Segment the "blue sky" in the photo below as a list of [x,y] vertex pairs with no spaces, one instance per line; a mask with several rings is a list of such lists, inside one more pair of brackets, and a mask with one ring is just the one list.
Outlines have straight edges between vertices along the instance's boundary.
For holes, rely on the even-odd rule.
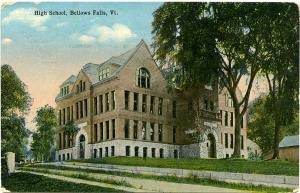
[[[90,3],[62,3],[58,2],[46,3],[24,3],[19,2],[2,8],[1,12],[1,25],[2,29],[1,34],[1,63],[11,65],[24,83],[28,86],[28,90],[33,98],[33,105],[30,112],[27,116],[27,123],[30,127],[34,127],[32,120],[38,107],[48,104],[55,107],[55,97],[59,91],[59,85],[72,74],[77,74],[80,69],[84,64],[89,62],[100,63],[112,56],[117,55],[135,46],[142,38],[150,45],[152,37],[151,32],[152,28],[151,25],[153,18],[152,13],[163,3],[100,3],[96,2]],[[95,10],[103,10],[107,12],[108,16],[91,15],[87,16],[72,16],[68,14],[70,10],[90,11]],[[34,16],[34,10],[47,11],[61,11],[66,10],[68,15],[56,16],[52,15],[44,16]],[[116,10],[119,15],[110,15],[110,10]]]

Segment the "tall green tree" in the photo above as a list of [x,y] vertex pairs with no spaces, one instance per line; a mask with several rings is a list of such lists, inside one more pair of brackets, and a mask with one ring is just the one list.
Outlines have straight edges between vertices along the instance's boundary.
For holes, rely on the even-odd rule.
[[270,12],[266,15],[269,16],[273,19],[270,25],[269,35],[264,44],[266,52],[267,58],[263,67],[263,72],[268,82],[269,94],[268,98],[269,102],[269,110],[272,115],[274,123],[274,134],[273,149],[274,151],[273,158],[279,158],[279,143],[281,139],[281,129],[286,126],[292,123],[299,106],[298,96],[299,92],[299,18],[298,7],[294,4],[277,4],[273,6],[273,10],[266,10]]
[[33,154],[38,160],[45,161],[49,160],[51,155],[51,150],[53,149],[56,121],[55,109],[48,105],[46,105],[37,110],[37,114],[34,120],[36,122],[37,130],[33,135],[32,150]]
[[64,129],[66,133],[69,137],[70,138],[68,138],[71,143],[72,141],[72,145],[75,145],[73,144],[74,136],[80,129],[75,123],[73,120],[69,120],[71,121],[67,121],[64,127]]
[[[273,115],[270,111],[269,105],[268,96],[257,98],[249,108],[249,114],[248,133],[248,137],[259,145],[263,153],[266,153],[273,150],[274,136],[275,131],[274,128],[275,123]],[[294,113],[294,117],[293,121],[289,124],[280,128],[279,139],[282,140],[284,136],[289,135],[294,135],[299,134],[299,113]]]
[[27,90],[26,86],[19,78],[13,69],[10,65],[5,64],[1,66],[1,116],[4,117],[13,114],[13,113],[18,114],[23,114],[29,111],[31,104],[32,99],[31,98]]
[[[272,11],[275,3],[165,3],[154,12],[153,30],[154,40],[153,47],[155,51],[155,55],[160,64],[171,66],[179,66],[179,70],[175,70],[175,76],[176,86],[182,89],[208,83],[212,78],[217,77],[221,88],[225,87],[228,91],[233,101],[235,121],[235,141],[233,157],[240,157],[241,151],[240,137],[241,133],[240,123],[247,110],[250,94],[253,84],[255,78],[258,73],[267,59],[265,43],[269,36],[270,27],[276,28],[276,25],[270,25],[270,23],[275,22]],[[243,76],[248,78],[245,95],[240,100],[237,96],[237,89]]]
[[11,151],[16,153],[16,160],[19,161],[23,153],[22,150],[25,144],[25,140],[24,138],[28,137],[28,131],[26,128],[24,115],[29,111],[31,104],[32,99],[27,91],[26,85],[22,82],[15,72],[12,67],[6,64],[1,66],[1,138],[1,151],[3,155],[6,152]]

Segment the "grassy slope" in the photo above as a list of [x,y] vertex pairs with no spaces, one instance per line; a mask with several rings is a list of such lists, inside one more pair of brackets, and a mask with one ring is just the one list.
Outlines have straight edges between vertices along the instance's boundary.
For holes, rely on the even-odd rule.
[[108,157],[106,158],[101,158],[81,160],[75,160],[75,162],[100,163],[98,164],[111,164],[122,165],[141,166],[156,167],[167,168],[174,168],[189,169],[207,171],[224,171],[228,172],[251,173],[273,175],[278,175],[299,176],[299,165],[298,163],[280,160],[261,161],[257,161],[242,159],[161,159],[147,158],[147,159],[131,157]]
[[118,192],[117,190],[108,188],[105,188],[94,186],[83,184],[72,183],[54,179],[42,176],[26,173],[15,173],[11,175],[12,176],[2,178],[2,184],[6,189],[11,191],[14,192]]
[[87,173],[91,174],[94,173],[99,174],[99,173],[111,175],[133,177],[143,179],[149,179],[156,180],[173,182],[178,183],[193,184],[197,184],[217,187],[228,188],[248,191],[261,192],[275,193],[276,192],[291,192],[292,190],[287,188],[283,188],[269,187],[260,185],[260,186],[241,184],[229,183],[215,180],[198,178],[191,177],[187,178],[181,178],[173,176],[158,176],[138,174],[134,174],[125,172],[101,171],[97,170],[72,168],[73,169],[60,166],[40,165],[33,165],[29,166],[20,168],[22,170],[36,171],[37,172],[51,173],[51,169],[55,169],[69,171],[75,171]]

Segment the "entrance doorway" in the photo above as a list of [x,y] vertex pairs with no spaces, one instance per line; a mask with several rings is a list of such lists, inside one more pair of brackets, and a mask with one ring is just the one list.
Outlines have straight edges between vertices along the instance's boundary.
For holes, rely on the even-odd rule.
[[80,159],[84,159],[85,157],[85,136],[83,135],[81,135],[79,139],[79,157]]
[[216,158],[216,141],[214,135],[210,133],[209,135],[208,133],[208,137],[207,135],[209,143],[208,144],[208,157],[211,158]]

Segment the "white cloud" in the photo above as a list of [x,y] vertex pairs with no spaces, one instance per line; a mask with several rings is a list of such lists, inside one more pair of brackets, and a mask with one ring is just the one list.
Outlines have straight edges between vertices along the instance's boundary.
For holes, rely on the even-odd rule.
[[10,12],[8,16],[2,19],[4,24],[8,24],[12,22],[22,22],[29,25],[37,30],[42,31],[46,29],[45,25],[44,27],[45,22],[49,19],[49,17],[48,15],[42,16],[34,15],[34,13],[35,9],[31,8],[26,8],[28,9],[23,8],[19,8]]
[[3,38],[2,41],[3,46],[4,45],[8,45],[12,44],[13,40],[12,42],[12,39],[8,38]]
[[86,35],[82,35],[78,38],[81,44],[91,44],[95,42],[96,38],[92,36]]
[[58,22],[60,23],[56,23],[55,27],[59,27],[58,28],[66,26],[68,23],[66,22]]
[[111,42],[120,42],[125,41],[131,38],[137,37],[138,36],[134,33],[133,33],[131,29],[125,25],[121,24],[115,24],[111,26],[113,27],[103,26],[94,26],[89,29],[86,34],[73,33],[70,37],[75,40],[79,41],[80,43],[85,45],[87,44]]
[[95,33],[97,37],[98,42],[103,43],[101,42],[114,41],[124,41],[128,39],[136,37],[137,35],[133,33],[129,27],[125,25],[121,24],[115,24],[111,27],[106,26],[102,26],[96,27]]

